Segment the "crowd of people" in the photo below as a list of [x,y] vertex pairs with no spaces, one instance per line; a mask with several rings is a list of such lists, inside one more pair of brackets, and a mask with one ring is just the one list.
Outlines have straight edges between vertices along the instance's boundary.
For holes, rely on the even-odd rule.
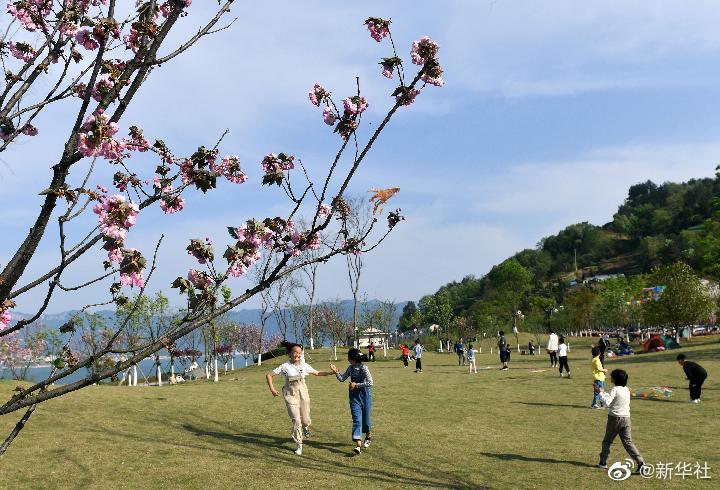
[[[353,442],[352,451],[358,455],[371,446],[371,418],[373,402],[372,390],[373,382],[372,375],[366,363],[375,361],[375,345],[371,341],[367,355],[357,348],[350,348],[347,355],[348,365],[342,373],[333,363],[328,371],[318,371],[305,362],[303,345],[284,342],[289,359],[268,373],[266,377],[271,394],[276,397],[280,395],[273,382],[274,376],[283,376],[282,394],[292,425],[291,436],[296,445],[295,453],[302,456],[304,439],[311,436],[310,398],[305,379],[307,375],[322,376],[334,375],[341,383],[349,379],[349,409],[352,422],[351,437]],[[609,409],[605,433],[601,445],[598,466],[606,469],[611,445],[618,435],[624,448],[636,464],[639,473],[645,462],[632,440],[630,414],[631,391],[627,387],[629,376],[625,370],[615,369],[608,375],[613,384],[611,391],[606,391],[605,381],[609,371],[605,366],[605,353],[609,345],[608,339],[601,337],[596,345],[591,348],[590,371],[592,375],[593,395],[591,409]],[[561,377],[571,378],[568,357],[569,347],[564,337],[551,331],[546,348],[551,368],[558,368]],[[700,403],[703,384],[707,377],[707,371],[696,362],[688,360],[685,354],[679,354],[676,359],[681,366],[689,382],[690,399],[691,403]],[[477,352],[472,343],[465,344],[464,339],[460,338],[454,343],[453,350],[458,359],[458,366],[467,366],[469,373],[477,374],[476,357]],[[415,360],[415,373],[423,373],[422,359],[425,350],[420,340],[416,339],[412,347],[403,344],[399,345],[403,367],[408,369],[409,361]],[[497,344],[502,371],[509,371],[510,354],[511,350],[504,333],[499,331]],[[528,346],[530,355],[536,354],[532,340]]]

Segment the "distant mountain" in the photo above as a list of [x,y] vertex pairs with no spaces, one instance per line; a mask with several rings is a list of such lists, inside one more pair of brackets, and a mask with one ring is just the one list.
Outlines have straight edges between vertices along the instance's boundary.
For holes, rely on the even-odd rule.
[[[78,312],[78,310],[69,310],[58,313],[42,315],[35,323],[45,325],[52,328],[56,328],[64,324]],[[231,311],[228,315],[231,320],[238,323],[260,323],[261,313],[261,309],[240,309]],[[341,303],[341,308],[344,319],[348,321],[352,320],[353,300],[343,300]],[[281,331],[273,314],[267,321],[266,326],[270,336]],[[407,302],[401,302],[396,305],[395,317],[393,320],[393,328],[397,323],[402,313],[403,308]],[[100,310],[95,312],[111,320],[114,320],[115,311],[109,310]],[[13,316],[20,319],[27,319],[33,315],[14,311]],[[379,300],[369,300],[367,303],[371,306],[376,306]]]

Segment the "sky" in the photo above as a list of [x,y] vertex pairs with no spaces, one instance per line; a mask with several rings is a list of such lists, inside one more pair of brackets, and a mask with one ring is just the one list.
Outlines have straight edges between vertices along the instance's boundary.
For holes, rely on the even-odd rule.
[[[716,28],[720,5],[713,1],[671,2],[623,1],[594,2],[552,1],[416,1],[410,2],[236,2],[229,19],[237,19],[229,28],[203,39],[184,54],[153,72],[123,119],[123,130],[133,123],[143,128],[148,139],[161,138],[179,154],[189,154],[199,145],[212,146],[225,129],[229,129],[220,151],[239,155],[250,180],[241,186],[225,183],[206,196],[195,192],[186,196],[186,211],[166,217],[158,209],[142,214],[125,242],[150,256],[161,234],[165,235],[149,290],[164,290],[176,306],[183,300],[168,285],[194,264],[185,251],[189,238],[211,236],[221,252],[227,242],[225,229],[253,217],[288,215],[290,208],[281,191],[260,187],[262,157],[265,153],[286,151],[302,158],[315,178],[321,177],[339,146],[339,138],[323,124],[319,110],[309,103],[306,93],[318,81],[340,98],[355,93],[357,76],[369,106],[359,133],[365,139],[391,105],[395,83],[382,77],[377,62],[391,53],[389,44],[372,41],[363,23],[369,15],[392,19],[393,37],[408,70],[411,43],[425,34],[438,42],[446,85],[426,88],[412,106],[400,110],[378,140],[351,185],[351,194],[367,196],[371,187],[401,187],[388,207],[401,207],[406,217],[383,245],[366,256],[360,291],[370,298],[415,300],[469,274],[481,276],[498,262],[573,223],[585,221],[600,225],[610,220],[632,184],[649,179],[659,183],[712,176],[720,158],[720,31]],[[76,100],[52,106],[38,121],[40,135],[20,141],[0,155],[0,264],[6,264],[27,231],[42,201],[37,193],[48,186],[51,166],[61,151]],[[319,272],[319,298],[351,297],[343,259],[324,265]],[[194,33],[211,14],[216,2],[195,1],[167,46],[173,46]],[[64,311],[106,298],[105,286],[55,295],[47,312]],[[29,265],[26,278],[36,277],[58,260],[54,227]],[[104,256],[94,252],[69,270],[66,281],[72,285],[94,277]],[[18,311],[33,311],[45,296],[38,288],[18,298]],[[80,237],[95,225],[91,212],[71,227],[72,236]],[[105,184],[116,169],[101,164],[92,181]],[[150,175],[157,162],[149,158],[137,158],[139,173]],[[229,285],[238,293],[249,284],[236,278]],[[71,178],[81,179],[81,165]]]

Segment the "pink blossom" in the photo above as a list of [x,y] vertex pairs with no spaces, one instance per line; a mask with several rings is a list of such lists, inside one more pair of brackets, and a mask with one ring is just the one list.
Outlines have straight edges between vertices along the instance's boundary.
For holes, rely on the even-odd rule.
[[349,97],[343,100],[344,108],[346,114],[358,115],[367,110],[368,104],[365,98],[360,96],[352,96],[354,97]]
[[27,43],[21,42],[14,43],[14,42],[8,43],[8,47],[12,56],[18,59],[22,60],[26,62],[30,62],[35,56],[37,54],[35,49]]
[[52,2],[45,0],[27,0],[14,2],[9,1],[7,5],[7,12],[14,17],[18,19],[23,26],[28,31],[33,32],[38,29],[46,26],[44,18],[51,12]]
[[436,77],[432,77],[428,74],[424,74],[420,79],[424,82],[438,87],[442,87],[445,83],[442,77],[443,76]]
[[335,114],[330,106],[326,106],[322,114],[325,124],[330,125],[330,126],[334,125],[338,118]]
[[123,253],[121,248],[119,246],[108,251],[108,260],[112,263],[118,263],[122,262],[123,258]]
[[216,164],[213,160],[211,164],[211,170],[216,173],[224,177],[231,182],[238,184],[241,184],[247,181],[247,175],[241,170],[239,157],[235,155],[227,155],[222,158],[220,164]]
[[108,121],[101,110],[98,110],[85,121],[78,136],[78,149],[85,157],[96,156],[102,156],[109,160],[120,158],[125,150],[127,144],[127,140],[113,140],[112,136],[116,134],[119,128],[117,124],[113,122],[108,123]]
[[102,196],[99,203],[93,207],[93,211],[98,217],[100,232],[106,237],[121,241],[124,239],[128,231],[136,222],[136,218],[139,213],[139,206],[131,201],[126,202],[125,197],[119,194],[111,196]]
[[188,273],[187,278],[196,288],[201,289],[205,289],[210,286],[213,282],[212,278],[206,273],[195,269],[190,269]]
[[129,273],[120,273],[120,281],[122,284],[130,286],[130,287],[137,286],[141,288],[145,286],[145,279],[142,272],[133,272]]
[[102,101],[105,96],[108,95],[115,85],[110,79],[106,78],[101,78],[95,85],[92,90],[91,94],[94,100],[98,102]]
[[370,17],[364,22],[368,29],[372,38],[378,42],[381,42],[383,38],[384,38],[390,34],[389,27],[391,21],[379,18]]
[[329,97],[330,94],[323,88],[320,84],[316,83],[313,88],[308,94],[310,100],[315,106],[319,107],[323,100]]
[[88,50],[94,50],[99,48],[99,43],[93,38],[90,30],[86,29],[81,29],[75,34],[75,38],[78,43]]
[[411,51],[411,58],[413,63],[417,65],[422,65],[431,60],[435,60],[439,49],[439,45],[428,37],[424,36],[413,43]]
[[331,213],[332,211],[330,206],[324,203],[323,203],[319,205],[318,209],[318,213],[317,213],[319,218],[324,219],[328,217]]
[[241,263],[237,263],[228,268],[228,274],[233,277],[239,277],[243,275],[247,271],[247,267],[243,264]]
[[408,106],[412,104],[417,96],[421,92],[417,89],[413,88],[411,89],[406,89],[400,92],[400,94],[396,95],[396,100],[401,103],[405,106]]
[[74,37],[79,29],[79,27],[77,24],[66,22],[62,22],[60,25],[59,30],[61,34],[69,38]]
[[38,134],[38,129],[29,123],[26,123],[22,130],[22,133],[29,136],[34,136]]
[[0,331],[3,330],[8,327],[10,322],[12,318],[10,312],[7,310],[3,310],[0,314]]
[[[173,6],[171,1],[170,1],[163,3],[160,7],[160,11],[163,16],[163,17],[168,18],[173,9]],[[192,4],[192,0],[184,0],[184,3],[183,8],[187,8]]]
[[179,196],[169,196],[160,200],[160,208],[167,214],[173,214],[182,211],[184,208],[185,203],[183,198]]

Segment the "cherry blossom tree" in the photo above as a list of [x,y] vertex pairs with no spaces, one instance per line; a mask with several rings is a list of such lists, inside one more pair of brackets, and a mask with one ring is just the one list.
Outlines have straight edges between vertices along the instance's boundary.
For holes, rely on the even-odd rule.
[[[138,121],[126,121],[126,111],[145,82],[204,37],[229,27],[220,24],[230,11],[233,0],[219,4],[216,13],[182,44],[168,47],[169,32],[177,30],[191,5],[191,0],[139,0],[132,4],[110,0],[9,0],[7,16],[19,29],[8,29],[0,41],[0,57],[5,69],[5,84],[0,93],[0,152],[15,144],[33,144],[45,128],[36,125],[38,115],[61,100],[68,113],[68,135],[55,160],[47,162],[53,177],[37,190],[43,202],[26,235],[0,273],[0,340],[24,330],[45,312],[57,291],[107,287],[107,301],[77,307],[81,312],[106,304],[124,305],[132,288],[142,297],[156,267],[162,235],[152,251],[134,248],[132,229],[154,205],[168,215],[184,211],[188,191],[212,192],[221,179],[240,186],[249,180],[237,155],[221,153],[224,134],[215,142],[201,144],[189,155],[178,154],[158,135],[146,135]],[[366,111],[370,103],[362,93],[358,79],[356,92],[339,99],[318,82],[309,92],[310,103],[321,110],[321,119],[338,137],[338,149],[328,162],[324,175],[312,176],[298,155],[273,149],[256,159],[264,173],[261,185],[287,196],[288,208],[285,216],[251,217],[229,224],[222,255],[216,256],[214,243],[221,237],[189,237],[187,251],[198,263],[171,283],[186,300],[183,315],[158,337],[128,345],[126,331],[132,312],[115,324],[92,332],[92,346],[81,353],[75,349],[77,338],[89,335],[85,325],[71,321],[59,328],[64,335],[62,353],[47,378],[16,392],[0,408],[0,415],[26,410],[0,448],[1,455],[13,441],[39,404],[114,376],[205,325],[313,262],[324,263],[336,256],[369,252],[381,243],[401,217],[395,216],[383,232],[375,221],[348,237],[349,208],[344,196],[354,176],[395,113],[413,104],[426,86],[443,86],[437,43],[424,36],[410,46],[410,60],[417,68],[412,73],[396,51],[389,20],[370,18],[365,22],[372,38],[388,47],[389,56],[381,60],[382,76],[398,81],[390,87],[391,101],[383,119],[365,124]],[[58,262],[39,276],[31,276],[27,268],[43,237],[58,236]],[[67,272],[77,266],[78,259],[99,248],[108,253],[94,278],[80,284],[67,284]],[[30,318],[13,320],[13,309],[25,293],[44,287],[44,299]],[[261,271],[256,282],[240,294],[225,298],[223,291],[252,267]],[[301,259],[303,252],[321,247],[321,235],[335,229],[335,237],[327,237],[328,250],[316,257]],[[115,169],[112,182],[96,182],[96,169],[103,164]],[[68,383],[57,383],[83,368],[90,370],[84,378]],[[88,227],[83,217],[91,211],[96,215],[95,225]],[[266,345],[262,334],[258,343],[261,353]],[[151,158],[156,162],[153,172],[148,171]],[[301,216],[306,218],[307,227],[299,226]],[[52,217],[57,217],[57,228],[50,226]],[[113,361],[119,353],[125,360]]]

